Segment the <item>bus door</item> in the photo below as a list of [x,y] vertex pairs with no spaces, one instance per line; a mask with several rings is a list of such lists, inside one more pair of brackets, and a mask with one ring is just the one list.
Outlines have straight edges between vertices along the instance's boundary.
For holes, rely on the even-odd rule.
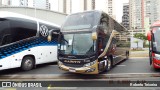
[[101,33],[100,35],[99,33],[98,42],[98,55],[102,54],[103,53],[107,43],[106,44],[106,39],[105,35]]
[[103,39],[104,38],[100,37],[98,39],[98,55],[100,55],[103,51],[103,45],[102,47],[103,43]]

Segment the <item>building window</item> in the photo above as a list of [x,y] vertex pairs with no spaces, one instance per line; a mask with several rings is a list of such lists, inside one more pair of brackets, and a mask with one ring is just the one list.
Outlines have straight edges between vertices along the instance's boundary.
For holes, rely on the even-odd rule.
[[[95,7],[95,0],[92,0],[92,8],[94,11]],[[85,0],[85,1],[86,1],[87,0]]]

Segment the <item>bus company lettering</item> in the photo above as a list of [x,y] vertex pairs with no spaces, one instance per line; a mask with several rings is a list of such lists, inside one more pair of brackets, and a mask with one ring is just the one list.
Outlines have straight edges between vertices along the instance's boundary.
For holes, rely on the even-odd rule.
[[81,61],[73,60],[64,60],[65,63],[81,63]]

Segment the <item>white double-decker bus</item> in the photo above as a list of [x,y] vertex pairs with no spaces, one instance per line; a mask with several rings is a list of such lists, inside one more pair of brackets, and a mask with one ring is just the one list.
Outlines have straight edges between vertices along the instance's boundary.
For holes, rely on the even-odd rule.
[[0,70],[2,70],[12,68],[20,67],[24,70],[31,70],[35,65],[44,63],[53,62],[57,60],[57,43],[58,35],[56,34],[52,34],[52,37],[55,37],[49,43],[47,40],[47,36],[51,33],[59,33],[60,29],[59,31],[60,27],[58,25],[52,24],[51,23],[40,20],[26,16],[14,13],[8,12],[2,12],[1,10],[0,15]]

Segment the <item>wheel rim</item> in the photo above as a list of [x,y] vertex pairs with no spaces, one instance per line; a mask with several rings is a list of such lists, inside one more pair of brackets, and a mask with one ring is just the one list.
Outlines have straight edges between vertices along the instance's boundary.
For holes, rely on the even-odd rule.
[[27,69],[30,69],[31,68],[33,63],[32,64],[32,60],[28,59],[27,59],[24,65]]

